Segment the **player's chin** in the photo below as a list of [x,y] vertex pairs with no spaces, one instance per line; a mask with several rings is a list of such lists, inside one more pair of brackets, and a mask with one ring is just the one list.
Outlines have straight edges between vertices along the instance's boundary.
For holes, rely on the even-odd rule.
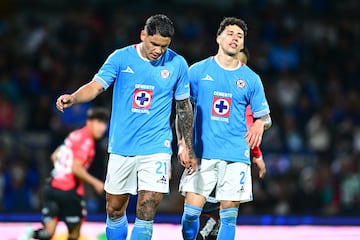
[[98,133],[94,135],[94,137],[97,141],[98,140],[102,138],[104,134],[102,133]]
[[238,53],[236,50],[230,50],[232,51],[228,51],[228,55],[232,57],[237,57]]

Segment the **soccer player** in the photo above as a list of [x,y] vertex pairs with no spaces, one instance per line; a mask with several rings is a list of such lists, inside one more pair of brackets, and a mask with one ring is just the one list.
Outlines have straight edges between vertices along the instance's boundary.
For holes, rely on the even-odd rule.
[[130,194],[137,195],[136,217],[134,227],[131,234],[130,240],[151,239],[153,228],[153,219],[158,205],[162,199],[164,194],[169,192],[169,176],[171,153],[172,131],[170,125],[170,116],[173,98],[175,98],[175,104],[178,128],[183,132],[186,150],[180,155],[180,161],[190,174],[196,170],[196,160],[192,142],[192,134],[193,112],[189,98],[190,94],[188,72],[188,66],[184,58],[168,48],[174,33],[174,27],[172,21],[162,13],[148,18],[140,35],[141,42],[114,51],[107,59],[93,79],[73,93],[60,96],[56,101],[57,108],[61,111],[74,104],[90,101],[114,83],[108,150],[110,154],[109,158],[105,183],[107,216],[106,225],[106,231],[107,239],[126,240],[128,233],[128,223],[126,212]]
[[54,165],[51,176],[44,187],[43,194],[42,220],[44,227],[34,231],[28,231],[21,239],[28,239],[29,237],[44,240],[50,240],[54,234],[59,220],[64,221],[68,229],[68,240],[75,240],[79,238],[81,226],[82,222],[86,216],[85,203],[83,199],[84,191],[84,182],[91,185],[98,194],[103,193],[104,183],[86,171],[92,163],[95,155],[95,141],[103,137],[107,129],[109,118],[109,111],[104,108],[98,107],[88,109],[85,126],[71,132],[60,146],[52,153],[51,158]]
[[[220,223],[219,218],[220,203],[215,199],[215,190],[213,190],[207,200],[202,210],[200,217],[200,229],[197,235],[197,240],[215,240],[217,237]],[[260,147],[255,147],[250,150],[253,162],[259,170],[259,177],[262,178],[265,176],[266,170],[265,164],[263,160],[262,153]],[[247,64],[249,57],[249,51],[245,46],[239,53],[238,58],[242,63]],[[253,122],[253,117],[249,104],[246,109],[246,119],[247,127],[249,128]]]
[[[199,230],[199,217],[206,200],[216,185],[215,195],[216,200],[220,201],[220,227],[217,239],[231,240],[235,238],[236,220],[240,203],[252,200],[252,190],[250,164],[250,149],[260,146],[264,130],[271,126],[270,111],[262,83],[259,76],[246,65],[239,61],[238,54],[244,47],[244,41],[247,31],[247,25],[243,20],[232,17],[228,17],[221,22],[217,34],[218,51],[216,55],[205,59],[192,65],[189,70],[191,89],[191,96],[195,102],[194,145],[196,155],[200,160],[198,164],[198,169],[194,174],[190,175],[185,171],[182,177],[179,189],[185,196],[184,210],[182,218],[182,230],[183,238],[187,240],[195,239]],[[247,129],[246,122],[246,108],[249,104],[254,117],[254,123]]]

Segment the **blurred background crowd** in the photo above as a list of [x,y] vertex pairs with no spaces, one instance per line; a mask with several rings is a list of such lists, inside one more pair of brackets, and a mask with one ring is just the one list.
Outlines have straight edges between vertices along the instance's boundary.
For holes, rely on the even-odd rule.
[[[2,0],[0,4],[0,212],[39,212],[41,187],[51,169],[49,155],[71,130],[84,124],[86,110],[93,105],[111,107],[111,88],[91,103],[75,106],[61,114],[55,108],[55,100],[60,94],[72,91],[91,79],[108,55],[114,50],[140,41],[139,34],[147,17],[155,13],[164,13],[174,20],[176,33],[170,47],[185,57],[189,65],[216,53],[217,47],[215,40],[218,25],[224,16],[235,16],[246,20],[249,29],[245,44],[250,52],[249,66],[261,76],[270,106],[274,125],[264,135],[262,148],[268,172],[264,180],[260,182],[254,169],[254,201],[240,206],[240,214],[307,215],[360,215],[360,36],[359,1],[313,0],[288,1],[284,0],[153,0],[126,1],[106,0],[60,0],[56,1],[38,0]],[[176,192],[182,169],[174,156],[172,172],[171,193],[165,197],[159,208],[159,213],[181,213],[183,198]],[[97,143],[97,156],[90,171],[96,176],[103,180],[107,156],[107,138]],[[89,213],[104,213],[104,196],[98,197],[89,188],[86,195]]]

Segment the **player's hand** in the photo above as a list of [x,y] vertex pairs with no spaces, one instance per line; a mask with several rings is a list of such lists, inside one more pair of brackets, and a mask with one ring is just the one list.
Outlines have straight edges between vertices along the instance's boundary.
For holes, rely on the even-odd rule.
[[252,149],[255,147],[259,147],[261,143],[264,130],[264,124],[262,120],[258,119],[250,126],[247,132],[244,137],[246,138],[246,141],[250,148]]
[[67,108],[73,105],[74,104],[74,100],[72,95],[66,94],[59,96],[56,102],[56,106],[59,111],[63,112],[65,108]]
[[197,161],[193,152],[190,153],[187,147],[186,147],[184,139],[182,139],[182,140],[178,145],[178,159],[181,165],[185,167],[187,169],[188,173],[188,174],[192,174],[196,169]]
[[262,156],[258,157],[260,158],[253,157],[253,164],[258,168],[259,172],[259,178],[263,179],[265,177],[266,171],[266,166]]
[[195,158],[190,158],[190,162],[189,163],[187,168],[186,166],[189,175],[193,174],[196,170],[197,166],[197,159]]
[[104,183],[98,180],[99,181],[94,182],[93,187],[96,193],[100,195],[101,194],[104,192]]

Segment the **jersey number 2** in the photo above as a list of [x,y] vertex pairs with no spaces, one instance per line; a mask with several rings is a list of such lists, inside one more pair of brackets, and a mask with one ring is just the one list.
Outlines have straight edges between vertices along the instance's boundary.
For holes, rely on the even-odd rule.
[[246,172],[242,171],[240,173],[240,184],[244,184],[245,182],[245,173]]

